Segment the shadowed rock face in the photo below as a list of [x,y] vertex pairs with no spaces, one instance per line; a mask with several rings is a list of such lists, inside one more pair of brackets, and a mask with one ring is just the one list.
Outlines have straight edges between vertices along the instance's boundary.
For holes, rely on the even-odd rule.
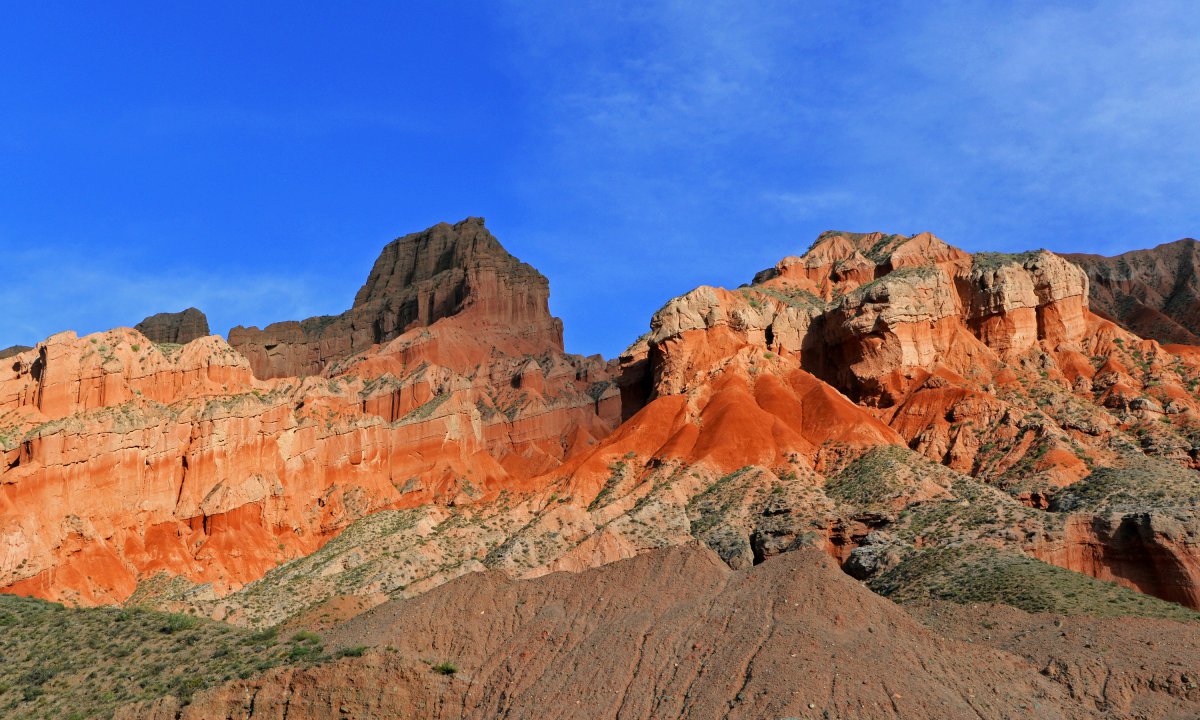
[[562,350],[562,322],[550,315],[548,307],[549,281],[532,267],[513,258],[485,228],[483,218],[469,218],[453,225],[443,224],[397,239],[385,247],[349,311],[337,316],[325,316],[268,325],[265,329],[236,327],[230,331],[230,344],[247,357],[259,379],[320,374],[331,364],[376,345],[389,342],[412,328],[427,327],[446,317],[465,316],[524,349],[539,352],[546,349]]
[[179,312],[171,313],[160,313],[147,317],[134,328],[152,342],[161,343],[185,344],[210,334],[209,324],[204,313],[193,307]]
[[1200,243],[1193,239],[1184,239],[1145,250],[1136,250],[1113,257],[1085,254],[1067,254],[1063,256],[1086,271],[1092,283],[1091,302],[1092,309],[1138,335],[1165,343],[1200,345]]

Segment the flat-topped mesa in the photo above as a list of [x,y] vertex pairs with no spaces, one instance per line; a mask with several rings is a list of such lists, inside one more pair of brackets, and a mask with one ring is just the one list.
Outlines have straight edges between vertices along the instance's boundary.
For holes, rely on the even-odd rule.
[[164,344],[186,344],[194,340],[211,334],[207,318],[203,312],[192,306],[182,311],[158,313],[144,319],[133,328],[153,343]]
[[532,267],[510,255],[484,225],[483,218],[471,217],[452,225],[445,223],[393,240],[383,250],[350,310],[340,315],[271,324],[264,329],[237,327],[230,331],[230,343],[249,358],[257,376],[264,378],[320,374],[329,364],[447,318],[456,318],[468,325],[481,343],[530,354],[563,349],[561,321],[551,316],[548,305],[549,287],[547,279]]

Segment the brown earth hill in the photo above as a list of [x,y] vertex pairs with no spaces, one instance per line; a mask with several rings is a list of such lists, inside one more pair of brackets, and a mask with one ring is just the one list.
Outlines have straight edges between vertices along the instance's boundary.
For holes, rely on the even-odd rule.
[[[186,706],[171,697],[127,707],[116,714],[119,719],[196,720],[203,718],[531,718],[557,719],[632,718],[983,718],[1191,718],[1200,710],[1200,692],[1195,683],[1197,629],[1196,624],[1126,618],[1113,621],[1036,616],[1011,611],[979,620],[954,609],[927,612],[936,631],[854,582],[823,554],[812,550],[790,553],[736,573],[707,549],[691,544],[646,554],[575,575],[560,573],[529,581],[513,581],[499,573],[474,573],[412,600],[389,602],[327,633],[329,645],[360,655],[306,668],[281,668],[196,694]],[[1104,652],[1111,642],[1144,646],[1129,655]],[[1033,634],[1027,650],[1012,638]],[[1156,637],[1153,650],[1143,645],[1148,635]]]

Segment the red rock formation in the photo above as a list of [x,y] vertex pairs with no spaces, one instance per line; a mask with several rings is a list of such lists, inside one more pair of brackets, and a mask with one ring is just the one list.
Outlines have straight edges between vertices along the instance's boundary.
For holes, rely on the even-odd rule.
[[[1079,268],[1048,252],[967,255],[924,233],[914,237],[825,233],[803,257],[787,259],[756,277],[756,284],[734,292],[702,287],[667,304],[652,320],[652,331],[622,356],[622,389],[629,421],[596,452],[597,456],[624,450],[678,457],[687,463],[709,462],[725,473],[745,464],[777,468],[785,457],[803,457],[821,473],[839,453],[879,443],[903,444],[957,471],[1002,484],[1031,502],[1086,477],[1094,465],[1118,462],[1113,448],[1132,441],[1131,429],[1148,453],[1191,468],[1198,464],[1190,440],[1200,420],[1195,353],[1137,338],[1087,310],[1088,279]],[[1050,550],[1083,546],[1067,534],[1034,551],[1050,561],[1106,579],[1125,579],[1130,587],[1192,605],[1198,584],[1190,543],[1148,529],[1141,545],[1130,546],[1114,531],[1095,541],[1108,559],[1082,561],[1077,550]],[[809,446],[780,431],[789,418],[805,417],[803,405],[792,400],[771,405],[771,420],[759,419],[761,392],[730,394],[732,388],[757,387],[799,371],[845,409],[802,421],[797,429],[820,427],[826,439]],[[632,444],[626,437],[656,438],[652,427],[688,442]],[[874,426],[885,430],[851,441],[844,433]],[[722,453],[694,440],[698,436],[717,437]],[[711,404],[723,410],[717,420],[705,416]],[[1140,572],[1161,580],[1132,579]]]
[[[475,218],[401,238],[388,245],[350,310],[340,316],[230,334],[245,356],[213,336],[176,348],[155,346],[131,329],[82,338],[64,333],[13,359],[0,376],[0,588],[80,602],[121,602],[158,571],[210,586],[207,609],[238,614],[245,598],[216,601],[282,562],[312,553],[354,521],[378,510],[423,507],[427,525],[464,521],[459,509],[470,505],[472,521],[491,523],[408,559],[429,570],[396,582],[416,593],[473,567],[501,567],[519,576],[578,569],[698,536],[739,568],[818,539],[834,557],[847,562],[860,542],[884,537],[899,515],[940,502],[991,503],[1021,524],[998,537],[955,527],[975,540],[998,542],[1171,599],[1194,602],[1190,541],[1151,529],[1136,548],[1115,531],[1095,536],[1108,553],[1082,558],[1087,539],[1016,512],[1052,507],[1061,489],[1139,452],[1183,468],[1200,467],[1200,352],[1141,339],[1087,310],[1088,279],[1079,268],[1048,252],[967,255],[926,233],[914,236],[826,233],[803,257],[789,258],[737,291],[702,287],[669,302],[616,366],[562,353],[560,322],[548,313],[546,279],[507,254]],[[955,481],[919,482],[875,505],[825,493],[827,480],[880,445],[906,447],[965,476],[1005,490],[955,490]],[[1182,569],[1156,585],[1128,569],[1149,562]],[[909,546],[880,542],[883,557]],[[364,588],[375,598],[398,586]],[[1075,510],[1099,518],[1103,507]]]
[[1193,509],[1138,512],[1122,512],[1074,514],[1067,519],[1062,538],[1058,542],[1037,548],[1033,553],[1044,561],[1200,610],[1200,524]]
[[[347,341],[357,355],[327,369],[330,378],[256,380],[247,359],[217,337],[205,337],[178,348],[155,345],[134,330],[120,329],[83,338],[65,332],[6,364],[0,379],[0,582],[8,591],[82,603],[121,602],[158,571],[209,584],[218,595],[241,586],[282,561],[311,553],[351,522],[375,510],[434,502],[451,504],[494,496],[506,486],[547,470],[611,432],[620,404],[602,361],[563,354],[559,322],[547,313],[545,278],[508,256],[475,219],[441,227],[389,244],[352,311],[330,327],[362,328],[363,317],[379,320],[379,335],[396,337],[384,345],[369,345],[375,330]],[[306,346],[320,360],[340,359]]]

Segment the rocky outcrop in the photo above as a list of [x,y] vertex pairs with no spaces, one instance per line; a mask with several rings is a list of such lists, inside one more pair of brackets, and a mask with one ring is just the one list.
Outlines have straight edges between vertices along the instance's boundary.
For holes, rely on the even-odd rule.
[[551,316],[548,309],[549,283],[538,271],[512,257],[486,229],[482,218],[469,218],[453,225],[442,223],[421,232],[401,237],[386,246],[347,313],[272,324],[263,329],[236,327],[230,331],[229,343],[249,359],[257,377],[268,378],[320,375],[335,363],[377,345],[387,343],[415,328],[427,327],[450,316],[473,325],[509,353],[534,353],[563,349],[561,321]]
[[1200,518],[1192,507],[1172,509],[1073,515],[1068,518],[1061,542],[1038,549],[1035,554],[1048,562],[1200,610]]
[[[1089,279],[1078,267],[1049,252],[968,255],[927,234],[904,236],[834,232],[823,234],[804,256],[787,258],[737,291],[701,287],[668,303],[651,321],[651,332],[623,354],[621,385],[630,427],[643,420],[702,435],[717,425],[702,412],[717,402],[737,421],[718,432],[741,451],[763,444],[809,460],[806,467],[823,474],[871,444],[902,444],[953,470],[1004,487],[1015,497],[1045,509],[1059,489],[1081,480],[1097,467],[1115,465],[1129,446],[1184,468],[1198,467],[1191,439],[1200,425],[1196,355],[1137,338],[1088,310]],[[1116,530],[1094,541],[1117,559],[1088,561],[1051,549],[1074,541],[1049,517],[1028,531],[1044,537],[1015,544],[1053,562],[1109,580],[1144,566],[1163,582],[1129,581],[1128,586],[1189,605],[1198,580],[1191,575],[1190,544],[1147,529],[1141,551],[1127,544]],[[782,422],[805,411],[775,395],[767,405],[759,387],[798,371],[807,374],[822,391],[851,402],[811,420],[829,432],[817,449],[794,442],[754,414],[767,407]],[[876,517],[872,526],[844,517],[827,526],[831,554],[860,566],[871,551],[853,552],[874,531],[894,526],[895,518]],[[690,444],[675,444],[685,463],[714,462],[726,473],[746,464],[781,471],[769,451],[699,455]],[[873,423],[888,430],[850,441],[835,428],[867,429]],[[731,562],[750,553],[738,541],[718,540]],[[790,529],[767,546],[787,545],[796,534]],[[1080,522],[1103,524],[1100,515],[1089,511]],[[1154,503],[1153,494],[1143,491],[1138,502]],[[733,387],[753,388],[729,400]],[[663,452],[645,445],[637,451]],[[621,431],[607,442],[619,444]]]
[[1085,270],[1092,283],[1091,302],[1093,310],[1139,336],[1170,344],[1200,345],[1200,243],[1192,239],[1184,239],[1145,250],[1136,250],[1112,257],[1086,254],[1069,254],[1062,256]]
[[[339,596],[353,595],[355,607],[422,592],[472,570],[493,568],[519,578],[590,567],[698,538],[737,569],[807,546],[818,546],[861,576],[882,572],[908,552],[967,539],[1041,557],[1091,574],[1133,577],[1127,566],[1189,557],[1190,542],[1151,523],[1138,550],[1115,530],[1095,535],[1111,556],[1083,561],[1067,529],[1111,512],[1088,499],[1064,510],[1065,489],[1108,486],[1098,472],[1134,456],[1154,458],[1185,475],[1200,467],[1200,353],[1139,338],[1087,310],[1088,279],[1079,268],[1048,252],[968,255],[930,235],[826,233],[803,257],[789,258],[738,290],[702,287],[668,302],[617,364],[563,353],[560,324],[548,313],[546,279],[506,254],[477,219],[404,237],[388,245],[349,312],[296,324],[292,335],[243,330],[230,336],[245,355],[214,337],[159,347],[131,329],[84,337],[63,333],[12,359],[0,376],[0,587],[83,604],[138,599],[253,624],[271,623]],[[1125,515],[1183,507],[1194,493],[1175,493],[1169,503],[1145,487],[1125,494]],[[1189,603],[1190,568],[1167,583],[1132,582],[1132,587]],[[896,468],[920,462],[945,471],[910,477]]]
[[171,313],[160,313],[147,317],[133,328],[154,343],[187,344],[193,340],[210,335],[207,317],[198,309],[191,307],[179,312]]

